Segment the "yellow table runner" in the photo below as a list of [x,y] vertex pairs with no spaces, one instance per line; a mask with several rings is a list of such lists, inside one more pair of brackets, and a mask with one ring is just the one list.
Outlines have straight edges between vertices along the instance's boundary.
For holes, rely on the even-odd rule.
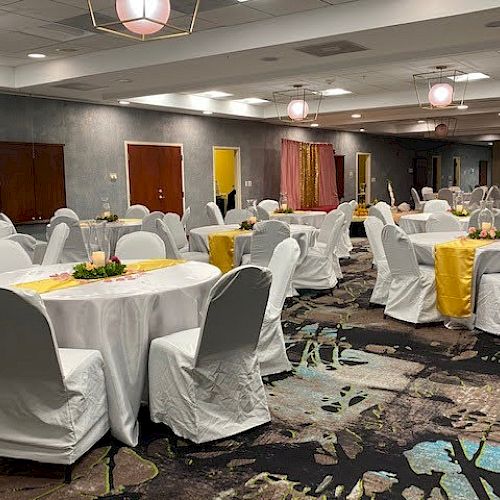
[[127,265],[126,273],[120,276],[90,280],[79,280],[72,277],[71,273],[67,273],[41,280],[30,282],[16,284],[15,287],[30,290],[42,294],[64,289],[76,287],[105,280],[114,280],[135,274],[175,266],[186,262],[185,260],[163,259],[154,259],[152,260],[142,261]]
[[494,242],[494,240],[483,240],[460,239],[435,245],[435,265],[437,308],[443,315],[458,318],[466,318],[471,316],[473,311],[472,299],[475,256],[477,249]]
[[217,266],[224,274],[234,268],[234,243],[237,236],[252,234],[251,231],[243,230],[235,230],[213,233],[208,236],[210,260],[210,263]]

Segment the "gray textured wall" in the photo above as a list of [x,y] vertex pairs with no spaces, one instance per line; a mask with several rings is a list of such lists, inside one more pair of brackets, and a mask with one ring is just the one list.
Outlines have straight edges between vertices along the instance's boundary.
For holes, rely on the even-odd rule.
[[[152,142],[183,144],[184,150],[186,206],[191,206],[194,214],[193,225],[205,224],[205,204],[213,198],[212,146],[241,147],[242,181],[251,180],[254,186],[242,189],[242,199],[272,197],[278,197],[280,180],[280,142],[283,137],[298,140],[332,142],[338,154],[345,154],[346,180],[346,199],[354,196],[356,152],[372,152],[372,176],[376,179],[372,186],[372,197],[387,199],[386,181],[391,178],[399,202],[408,200],[412,177],[408,170],[417,151],[421,154],[442,154],[443,177],[452,169],[452,156],[462,156],[463,188],[477,183],[479,159],[488,159],[491,169],[491,148],[376,136],[365,134],[280,126],[256,122],[214,118],[56,100],[5,95],[0,95],[0,141],[64,143],[65,149],[67,204],[83,217],[93,217],[100,209],[102,196],[109,196],[113,209],[122,214],[126,208],[125,141]],[[109,179],[109,172],[118,172],[118,182],[112,183]]]

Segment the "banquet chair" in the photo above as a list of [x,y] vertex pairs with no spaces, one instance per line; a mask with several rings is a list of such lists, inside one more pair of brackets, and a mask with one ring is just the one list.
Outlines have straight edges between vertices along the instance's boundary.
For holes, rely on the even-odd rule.
[[338,264],[338,258],[335,253],[343,231],[345,216],[341,211],[334,211],[329,214],[335,214],[335,221],[329,232],[328,241],[326,247],[320,247],[316,246],[309,248],[305,257],[302,262],[298,264],[292,280],[292,284],[295,289],[309,289],[322,290],[334,288],[338,282],[338,274],[340,267]]
[[121,260],[159,259],[165,259],[166,255],[165,246],[163,240],[156,234],[144,231],[135,232],[127,234],[119,238],[116,247],[116,256]]
[[353,248],[353,246],[350,237],[350,228],[354,212],[354,208],[347,202],[343,202],[338,206],[337,210],[341,211],[345,216],[343,228],[341,238],[337,246],[336,255],[340,258],[350,258],[350,252]]
[[141,230],[153,233],[157,233],[156,224],[156,220],[163,219],[164,213],[160,211],[154,211],[142,218],[142,223]]
[[206,208],[207,216],[211,225],[224,225],[224,219],[220,210],[218,206],[214,202],[211,202],[207,203]]
[[62,263],[82,262],[87,261],[89,257],[82,229],[80,225],[80,221],[70,217],[62,216],[51,218],[50,224],[47,228],[47,238],[49,242],[57,225],[64,223],[69,227],[70,231],[69,235],[66,239],[61,259]]
[[149,356],[149,406],[151,420],[156,423],[163,423],[171,428],[175,434],[196,443],[202,443],[232,436],[270,421],[270,415],[257,357],[257,348],[272,279],[270,270],[252,266],[243,266],[229,272],[219,279],[210,292],[206,304],[201,327],[166,335],[151,341]]
[[483,199],[485,195],[483,188],[479,187],[477,187],[472,191],[469,202],[467,204],[467,208],[472,209],[479,208],[480,204]]
[[414,203],[416,212],[417,211],[422,212],[427,202],[423,202],[420,198],[420,197],[416,189],[412,187],[411,189],[411,193]]
[[163,221],[169,229],[174,239],[175,244],[178,250],[182,253],[189,251],[189,243],[185,231],[184,227],[178,214],[174,213],[168,213],[163,217]]
[[174,237],[168,225],[162,220],[157,220],[157,225],[158,233],[164,244],[166,252],[166,257],[170,259],[181,259],[209,263],[209,255],[202,252],[180,252],[176,245]]
[[500,274],[483,274],[480,281],[476,305],[476,322],[475,326],[479,329],[495,335],[500,335]]
[[356,200],[352,200],[350,201],[349,202],[349,203],[353,209],[354,212],[358,206],[358,202]]
[[426,186],[421,189],[422,199],[425,201],[429,201],[427,200],[432,199],[433,192],[433,188],[431,187]]
[[382,231],[385,225],[377,217],[369,216],[363,223],[373,257],[373,260],[377,270],[377,277],[370,299],[370,303],[386,306],[391,280],[391,276],[387,260],[382,242]]
[[271,214],[272,213],[279,208],[279,202],[275,200],[267,199],[263,199],[258,205],[269,213]]
[[[479,223],[478,220],[480,209],[477,209],[470,213],[469,225],[468,226],[470,229],[471,227],[478,228]],[[493,209],[492,212],[495,219],[494,224],[497,229],[500,229],[500,209]]]
[[[290,226],[285,222],[277,220],[269,220],[255,224],[251,239],[251,251],[249,255],[249,263],[259,266],[267,267],[271,259],[278,244],[290,237]],[[243,264],[247,264],[246,259],[244,254]]]
[[60,208],[55,211],[53,217],[60,217],[58,216],[68,217],[72,218],[76,220],[80,220],[79,216],[76,213],[76,212],[69,208],[63,207],[65,208]]
[[298,243],[292,238],[287,238],[277,245],[267,266],[272,274],[272,282],[259,340],[257,351],[260,367],[261,375],[265,376],[290,371],[292,367],[287,357],[281,321],[282,311],[289,286],[299,258],[300,252]]
[[56,226],[52,232],[52,234],[47,246],[42,262],[42,266],[59,264],[61,260],[64,248],[65,243],[70,233],[70,229],[67,224],[61,223]]
[[381,201],[374,205],[375,211],[379,211],[383,218],[382,222],[384,222],[384,225],[395,225],[395,224],[392,211],[390,205],[383,201]]
[[435,269],[429,266],[419,266],[412,243],[407,234],[400,228],[396,226],[385,226],[382,231],[382,241],[391,276],[391,282],[384,314],[395,319],[414,324],[438,322],[443,319],[436,307]]
[[29,256],[19,243],[1,238],[0,243],[0,273],[8,272],[15,270],[28,268],[34,266]]
[[150,213],[150,210],[145,206],[140,204],[136,204],[129,207],[126,212],[124,218],[129,219],[144,219],[144,217]]
[[445,212],[435,212],[437,213],[432,213],[426,223],[426,232],[448,232],[461,231],[461,227],[460,223],[456,217],[449,213]]
[[447,212],[451,208],[449,204],[446,200],[440,199],[436,199],[434,200],[430,200],[425,203],[424,209],[424,213],[426,213]]
[[50,463],[71,465],[104,436],[109,429],[109,423],[103,358],[97,350],[59,348],[51,323],[39,296],[27,293],[16,293],[12,290],[0,289],[0,343],[0,402],[0,456]]
[[[330,238],[331,232],[335,226],[337,220],[341,215],[345,216],[343,212],[339,210],[333,210],[326,215],[320,228],[317,234],[317,238],[315,246],[321,249],[326,249]],[[338,279],[341,279],[343,276],[339,261],[339,258],[337,254],[337,249],[335,252],[333,259],[333,263],[336,275]],[[301,248],[301,258],[298,260],[300,265],[304,259],[302,252],[302,246]],[[299,243],[300,246],[300,240]]]
[[495,208],[500,208],[500,189],[498,186],[494,185],[489,189],[485,199],[488,202],[493,202],[494,209]]
[[270,220],[270,216],[269,212],[262,207],[258,205],[256,209],[257,211],[257,218],[259,221],[263,221]]
[[187,207],[187,208],[184,212],[181,218],[181,222],[184,228],[184,231],[186,231],[188,227],[190,219],[191,219],[191,207]]
[[240,224],[249,218],[255,216],[250,210],[244,209],[232,209],[227,212],[225,219],[225,224]]
[[450,207],[454,206],[454,200],[453,191],[449,188],[441,188],[438,192],[438,200],[443,200],[447,201]]

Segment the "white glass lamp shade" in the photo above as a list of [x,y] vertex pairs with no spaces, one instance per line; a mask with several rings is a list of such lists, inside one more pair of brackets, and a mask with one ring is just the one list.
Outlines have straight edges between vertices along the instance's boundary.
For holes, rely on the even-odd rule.
[[171,9],[170,0],[116,0],[116,11],[119,19],[128,30],[139,35],[151,35],[161,30],[168,21]]
[[435,127],[435,133],[437,137],[441,137],[442,138],[447,136],[449,130],[447,125],[443,123],[439,124]]
[[287,110],[288,115],[292,121],[298,121],[305,120],[309,113],[309,106],[305,100],[299,99],[293,99],[289,104]]
[[444,107],[448,106],[452,103],[453,99],[454,89],[450,84],[446,83],[439,83],[432,86],[429,92],[428,98],[431,105],[437,107]]

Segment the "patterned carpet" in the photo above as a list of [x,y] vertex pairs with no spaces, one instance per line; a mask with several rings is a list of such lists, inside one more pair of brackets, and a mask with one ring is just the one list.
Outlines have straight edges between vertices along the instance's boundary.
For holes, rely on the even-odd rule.
[[76,465],[71,485],[62,484],[62,467],[0,459],[0,498],[5,500],[110,498],[117,499],[335,499],[500,499],[500,338],[483,333],[432,327],[415,329],[402,323],[383,319],[383,309],[369,307],[368,302],[375,277],[365,240],[359,240],[351,259],[343,264],[345,279],[334,292],[303,292],[301,296],[288,301],[284,316],[289,356],[294,366],[294,373],[265,380],[273,419],[271,423],[230,439],[202,446],[193,445],[177,438],[164,426],[150,424],[146,410],[141,416],[141,444],[133,451],[107,436]]

